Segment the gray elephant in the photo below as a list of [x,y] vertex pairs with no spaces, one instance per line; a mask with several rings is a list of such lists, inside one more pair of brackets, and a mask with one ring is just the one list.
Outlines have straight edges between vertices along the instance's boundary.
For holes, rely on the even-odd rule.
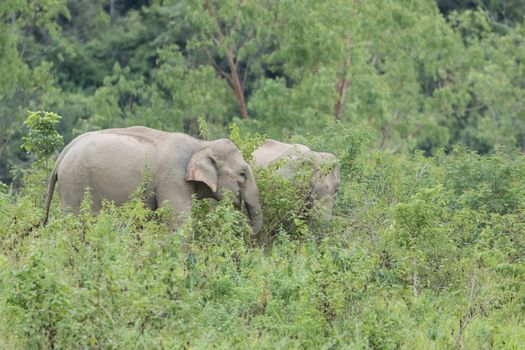
[[310,191],[308,200],[311,205],[317,204],[321,208],[329,215],[331,212],[336,193],[340,183],[340,167],[335,156],[330,153],[313,151],[307,146],[300,144],[289,144],[270,139],[267,139],[265,143],[253,152],[253,157],[255,165],[260,166],[265,166],[274,164],[278,166],[277,172],[281,174],[287,179],[292,180],[303,164],[306,165],[312,171],[312,175],[310,185]]
[[92,201],[92,209],[96,212],[100,210],[102,199],[108,199],[119,205],[127,201],[143,181],[146,167],[150,176],[150,196],[146,198],[146,206],[155,209],[166,202],[174,209],[175,224],[179,224],[191,211],[192,195],[196,194],[198,198],[214,198],[220,201],[224,196],[224,189],[234,193],[234,204],[239,207],[244,203],[254,232],[258,233],[261,228],[263,220],[259,194],[251,168],[243,158],[239,149],[229,140],[202,141],[181,133],[166,132],[144,127],[139,126],[119,129],[110,129],[86,133],[79,136],[66,146],[59,156],[50,178],[45,206],[45,224],[48,218],[50,205],[56,182],[63,209],[79,212],[84,193],[89,188]]

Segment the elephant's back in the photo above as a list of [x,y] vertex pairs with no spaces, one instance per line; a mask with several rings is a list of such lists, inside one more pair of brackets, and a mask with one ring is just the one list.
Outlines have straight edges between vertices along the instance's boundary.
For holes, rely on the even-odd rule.
[[152,145],[157,145],[162,143],[169,139],[171,133],[142,126],[132,126],[134,127],[106,129],[93,132],[94,136],[92,136],[93,140],[100,139],[114,139],[120,137],[120,142],[137,142]]
[[77,159],[84,161],[95,161],[99,162],[106,160],[113,162],[126,155],[132,155],[139,156],[157,145],[157,140],[138,134],[124,133],[108,133],[104,131],[97,131],[84,134],[72,141],[72,146],[64,157],[63,161]]
[[93,133],[105,135],[119,135],[131,137],[141,142],[159,145],[168,143],[187,144],[196,145],[202,141],[183,133],[163,131],[143,126],[133,126],[131,127],[107,129],[97,131]]
[[[73,141],[74,143],[69,149],[58,166],[57,173],[59,189],[69,187],[84,189],[88,187],[95,190],[94,194],[105,193],[107,198],[120,202],[126,201],[128,194],[134,191],[143,178],[143,173],[146,168],[150,169],[155,166],[152,162],[155,148],[154,144],[144,139],[122,134],[93,132],[82,135]],[[116,192],[126,194],[122,198]]]
[[290,144],[278,141],[272,139],[268,139],[265,143],[255,150],[253,154],[255,165],[262,166],[274,163],[282,159],[287,158],[293,159],[298,157],[303,154],[311,150],[306,146],[301,144]]
[[73,169],[97,169],[116,168],[131,171],[135,169],[143,170],[146,162],[151,171],[168,166],[167,162],[174,162],[187,161],[188,155],[198,147],[199,140],[185,134],[166,132],[141,126],[107,129],[85,133],[74,139],[64,150],[61,155],[61,161],[58,169],[59,173],[69,172]]

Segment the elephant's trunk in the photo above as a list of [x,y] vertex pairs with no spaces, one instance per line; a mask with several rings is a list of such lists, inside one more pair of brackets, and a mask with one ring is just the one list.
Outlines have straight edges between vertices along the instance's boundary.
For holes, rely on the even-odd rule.
[[246,186],[244,190],[241,194],[247,211],[248,216],[254,232],[254,234],[258,234],[262,227],[263,221],[263,217],[262,208],[260,202],[260,195],[255,183],[253,177],[247,181]]

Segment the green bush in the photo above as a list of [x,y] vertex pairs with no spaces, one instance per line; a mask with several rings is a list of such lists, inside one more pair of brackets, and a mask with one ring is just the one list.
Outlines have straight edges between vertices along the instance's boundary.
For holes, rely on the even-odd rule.
[[58,147],[62,146],[63,142],[63,138],[55,129],[56,125],[62,118],[55,113],[51,112],[36,111],[38,112],[31,112],[28,118],[24,121],[24,125],[29,129],[27,136],[22,138],[23,142],[22,148],[28,153],[33,153],[38,161],[43,161],[53,154]]

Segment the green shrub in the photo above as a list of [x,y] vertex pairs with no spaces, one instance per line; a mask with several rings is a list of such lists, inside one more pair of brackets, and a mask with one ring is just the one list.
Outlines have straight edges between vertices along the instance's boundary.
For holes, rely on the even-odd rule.
[[35,111],[37,112],[30,112],[29,117],[24,121],[24,125],[28,128],[27,136],[23,137],[23,149],[28,153],[33,153],[37,161],[47,161],[47,158],[53,154],[63,143],[63,138],[56,130],[56,125],[60,120],[62,118],[55,113],[51,112]]
[[505,214],[513,212],[523,207],[525,199],[525,184],[523,180],[525,173],[525,165],[523,156],[519,154],[509,155],[502,152],[497,152],[489,156],[481,156],[473,152],[458,148],[443,163],[445,182],[445,186],[453,191],[456,198],[455,206],[471,208],[475,210]]

